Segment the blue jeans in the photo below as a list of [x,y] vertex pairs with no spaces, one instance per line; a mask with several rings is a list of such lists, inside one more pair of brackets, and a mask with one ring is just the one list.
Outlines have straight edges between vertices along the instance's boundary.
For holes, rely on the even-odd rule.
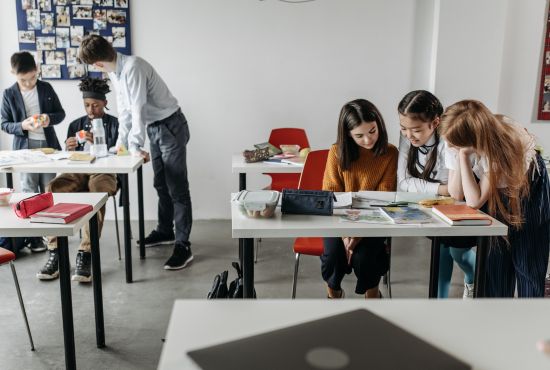
[[457,248],[441,245],[440,252],[439,272],[438,291],[438,298],[448,298],[449,291],[454,262],[462,269],[465,275],[464,282],[470,284],[474,282],[475,269],[476,255],[471,248]]
[[[55,173],[21,173],[20,176],[21,191],[25,193],[38,193],[45,192],[48,183],[55,177]],[[38,140],[28,139],[28,149],[34,149],[47,147],[47,142],[44,140]]]

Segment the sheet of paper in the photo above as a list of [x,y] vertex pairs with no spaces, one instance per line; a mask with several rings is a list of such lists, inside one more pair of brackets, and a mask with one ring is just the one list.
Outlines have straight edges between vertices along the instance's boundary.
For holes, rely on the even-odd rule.
[[351,206],[352,202],[352,193],[350,192],[344,192],[342,193],[334,193],[336,198],[336,200],[333,205],[333,208],[348,208]]

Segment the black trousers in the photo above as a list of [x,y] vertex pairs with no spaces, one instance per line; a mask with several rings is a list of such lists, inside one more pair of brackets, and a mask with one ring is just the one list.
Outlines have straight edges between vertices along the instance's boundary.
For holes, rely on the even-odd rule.
[[186,145],[190,138],[187,122],[182,112],[178,111],[166,119],[155,122],[147,126],[147,133],[150,141],[151,157],[154,173],[154,186],[159,197],[158,210],[158,222],[157,231],[168,235],[172,234],[175,221],[175,242],[183,243],[186,247],[190,245],[189,238],[192,225],[192,211],[186,160]]
[[346,274],[350,274],[353,270],[357,278],[357,282],[355,290],[355,294],[365,294],[367,290],[378,286],[380,281],[380,277],[384,275],[388,269],[389,265],[389,259],[385,247],[385,238],[363,238],[355,248],[351,261],[351,265],[348,265],[346,254],[343,242],[341,238],[324,238],[324,252],[321,258],[321,267],[322,277],[331,289],[340,290],[341,288],[340,284]]

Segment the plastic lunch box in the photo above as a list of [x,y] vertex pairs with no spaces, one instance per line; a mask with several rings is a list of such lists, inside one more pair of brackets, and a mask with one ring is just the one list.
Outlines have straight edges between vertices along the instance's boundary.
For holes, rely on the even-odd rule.
[[266,190],[262,191],[251,191],[243,190],[236,195],[235,199],[248,217],[260,218],[266,218],[273,217],[278,201],[280,194],[278,191],[270,191]]

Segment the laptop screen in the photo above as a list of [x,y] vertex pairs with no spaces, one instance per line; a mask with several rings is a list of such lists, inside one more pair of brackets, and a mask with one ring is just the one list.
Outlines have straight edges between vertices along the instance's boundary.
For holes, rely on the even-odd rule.
[[382,318],[364,309],[352,311],[249,337],[209,347],[188,352],[189,356],[204,370],[238,369],[279,370],[301,369],[370,370],[471,370],[471,366],[454,357]]

